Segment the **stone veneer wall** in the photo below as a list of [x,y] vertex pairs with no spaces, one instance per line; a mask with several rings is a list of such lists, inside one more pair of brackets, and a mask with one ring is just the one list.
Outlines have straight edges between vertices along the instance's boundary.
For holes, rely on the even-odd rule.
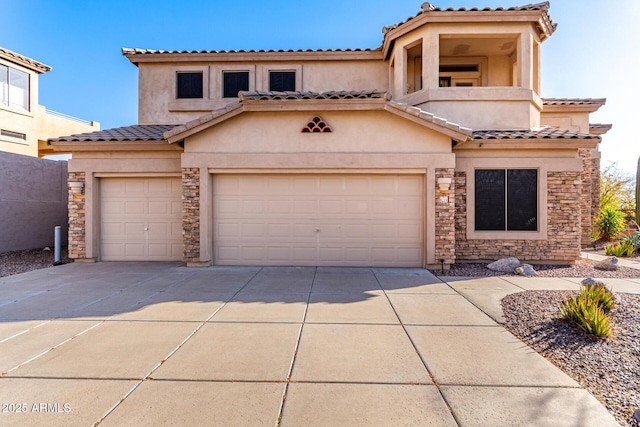
[[456,210],[455,218],[456,234],[456,256],[458,260],[470,261],[493,260],[505,257],[514,256],[524,261],[535,261],[574,262],[580,258],[581,222],[579,205],[582,197],[582,184],[580,172],[548,172],[547,179],[547,202],[548,240],[517,240],[513,239],[491,240],[466,240],[467,229],[466,172],[455,172]]
[[599,216],[600,210],[600,176],[601,158],[591,158],[591,174],[592,200],[591,198],[592,205],[591,212],[592,210],[592,215],[591,219],[593,228],[594,219]]
[[455,223],[450,219],[454,217],[456,206],[455,208],[456,197],[455,186],[453,182],[451,184],[447,202],[440,201],[441,194],[437,183],[438,178],[454,178],[454,169],[451,168],[447,169],[435,169],[436,184],[435,217],[435,227],[436,231],[435,240],[435,254],[436,262],[440,264],[440,260],[444,260],[444,264],[449,265],[453,264],[456,258],[455,247]]
[[199,261],[200,255],[200,168],[182,168],[182,178],[183,230],[183,256],[186,261]]
[[582,230],[581,241],[581,246],[584,247],[588,246],[591,242],[590,234],[591,230],[593,214],[592,213],[592,202],[593,198],[592,191],[592,166],[591,149],[580,149],[578,153],[582,161],[582,182],[585,184],[582,186],[581,209],[581,226]]
[[[70,187],[68,189],[68,255],[70,259],[82,259],[86,258],[86,230],[85,199],[84,188],[81,193],[74,194]],[[86,184],[85,172],[72,172],[68,174],[68,182],[82,182]]]

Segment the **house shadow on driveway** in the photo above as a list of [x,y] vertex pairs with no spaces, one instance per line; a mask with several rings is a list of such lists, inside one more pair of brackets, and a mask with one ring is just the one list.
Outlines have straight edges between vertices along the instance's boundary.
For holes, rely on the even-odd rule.
[[[61,319],[83,319],[191,321],[249,321],[302,322],[305,314],[320,321],[332,321],[313,309],[307,313],[307,307],[330,305],[339,306],[363,303],[362,309],[340,316],[339,309],[334,310],[335,321],[347,321],[381,323],[398,323],[389,306],[386,315],[381,316],[374,310],[389,305],[385,294],[417,293],[456,294],[451,288],[424,269],[292,267],[213,267],[198,269],[187,268],[178,263],[103,263],[92,264],[71,264],[0,278],[0,322]],[[365,317],[358,321],[358,311]]]

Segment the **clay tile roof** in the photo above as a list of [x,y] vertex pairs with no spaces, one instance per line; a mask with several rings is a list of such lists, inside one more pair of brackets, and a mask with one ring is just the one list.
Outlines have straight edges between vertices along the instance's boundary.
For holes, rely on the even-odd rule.
[[289,92],[243,91],[239,93],[239,97],[240,101],[270,100],[324,100],[367,99],[384,99],[389,100],[390,96],[389,92],[382,90],[374,90],[370,91],[338,91],[316,92],[299,92],[301,91]]
[[543,98],[543,105],[604,105],[606,102],[606,98]]
[[142,55],[165,54],[224,54],[247,53],[291,53],[314,52],[368,52],[381,50],[381,46],[375,49],[367,48],[363,49],[357,48],[352,49],[348,48],[344,49],[292,49],[284,50],[286,49],[253,50],[159,50],[135,48],[122,48],[122,55]]
[[472,129],[464,127],[428,112],[417,107],[408,105],[408,104],[392,101],[388,101],[388,105],[402,111],[412,115],[421,119],[462,134],[467,136],[472,135]]
[[26,67],[40,73],[45,73],[51,71],[52,67],[17,53],[2,47],[0,47],[0,57]]
[[[390,26],[386,26],[382,29],[384,34],[405,24],[426,13],[449,12],[478,12],[476,13],[502,11],[508,12],[539,11],[548,12],[550,5],[549,1],[544,2],[514,7],[502,7],[492,8],[488,7],[480,8],[447,8],[445,9],[435,6],[428,2],[422,3],[422,10],[415,15],[409,17],[405,20],[396,24]],[[548,20],[553,33],[557,24],[553,24],[550,19]]]
[[600,136],[584,133],[547,126],[530,130],[482,130],[472,131],[471,140],[495,140],[518,139],[568,139],[579,140],[600,139]]
[[130,126],[116,128],[87,133],[77,134],[48,139],[48,143],[57,142],[90,142],[113,141],[123,142],[130,141],[160,141],[164,140],[164,133],[176,127],[178,125],[134,125]]

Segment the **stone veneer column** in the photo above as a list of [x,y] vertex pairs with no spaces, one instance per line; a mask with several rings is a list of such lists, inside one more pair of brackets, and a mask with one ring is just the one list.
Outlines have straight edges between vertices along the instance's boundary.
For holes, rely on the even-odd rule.
[[[444,259],[444,265],[450,265],[454,263],[456,259],[455,244],[455,222],[456,198],[456,191],[454,177],[454,168],[435,169],[436,192],[435,197],[435,228],[436,232],[435,241],[435,258],[437,263]],[[450,186],[447,202],[443,202],[439,199],[443,196],[440,192],[437,182],[439,178],[451,178],[452,182]]]
[[544,248],[544,252],[548,252],[547,259],[576,261],[580,258],[582,234],[582,220],[579,216],[582,210],[577,209],[578,205],[584,203],[583,187],[580,172],[548,172],[547,178],[548,192],[547,199],[548,219],[548,247]]
[[183,232],[183,256],[186,262],[198,262],[200,257],[200,168],[182,168],[182,174]]
[[[68,191],[68,255],[70,259],[86,259],[86,235],[85,198],[84,188],[80,193],[74,193],[69,186]],[[68,182],[81,182],[86,184],[85,172],[72,172],[68,174]]]
[[467,201],[466,172],[455,172],[454,184],[455,186],[455,243],[456,247],[455,251],[458,256],[462,253],[461,250],[466,241],[467,225]]
[[[591,185],[591,194],[592,192],[591,201],[591,222],[592,220],[591,227],[593,227],[594,219],[598,217],[600,212],[600,173],[601,161],[600,157],[596,157],[592,156],[591,163],[591,183],[584,182],[583,185]],[[639,221],[638,219],[635,221]]]
[[581,246],[584,247],[588,246],[591,242],[591,237],[590,237],[592,222],[592,204],[593,198],[591,181],[592,183],[592,166],[591,149],[579,149],[579,156],[582,161],[582,178],[581,211]]

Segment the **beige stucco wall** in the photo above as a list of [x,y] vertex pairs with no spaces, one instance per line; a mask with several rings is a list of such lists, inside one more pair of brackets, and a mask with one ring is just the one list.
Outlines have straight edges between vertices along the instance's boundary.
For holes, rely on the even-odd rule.
[[38,113],[38,73],[32,70],[9,61],[0,58],[0,64],[10,67],[29,74],[30,95],[29,98],[29,111],[11,107],[0,105],[0,129],[21,133],[27,135],[25,140],[0,135],[0,151],[3,151],[37,157],[37,139],[34,131],[37,128],[36,117]]
[[[416,105],[448,120],[476,129],[527,129],[540,125],[541,101],[537,93],[536,77],[539,73],[533,68],[539,66],[539,60],[534,56],[540,53],[534,46],[540,41],[530,23],[479,23],[468,23],[429,23],[397,39],[390,57],[391,71],[394,75],[391,86],[395,98],[412,105]],[[453,57],[440,58],[439,50],[441,37],[456,37],[482,40],[503,37],[513,40],[518,49],[512,55],[484,54],[471,50],[467,53]],[[472,58],[479,61],[483,67],[481,79],[483,87],[439,88],[439,65],[441,60],[445,63],[464,63],[465,58]],[[407,62],[406,48],[422,41],[423,63],[422,71],[423,89],[404,96],[408,82],[405,69],[411,68]],[[515,72],[512,65],[515,61]]]
[[[327,111],[323,112],[293,111],[291,112],[246,112],[190,137],[185,141],[185,153],[296,153],[451,153],[451,138],[386,111]],[[302,129],[316,116],[320,117],[333,129],[332,133],[302,133]]]
[[541,124],[585,133],[589,133],[589,112],[545,112],[543,111],[541,115]]
[[[222,98],[222,71],[249,71],[249,90],[268,91],[268,74],[270,70],[287,70],[296,71],[297,89],[302,91],[363,90],[386,89],[388,85],[388,68],[382,60],[362,60],[360,61],[317,61],[265,62],[255,61],[251,62],[197,63],[190,64],[178,63],[139,63],[139,124],[182,124],[198,117],[207,112],[237,101],[237,98]],[[176,71],[202,71],[204,80],[204,99],[176,99]]]
[[39,74],[32,70],[0,58],[0,64],[6,65],[29,74],[30,93],[29,106],[29,111],[0,105],[0,130],[6,130],[26,135],[25,139],[16,138],[0,135],[0,151],[8,152],[36,157],[39,153],[39,140],[41,146],[47,148],[43,143],[48,139],[77,133],[92,132],[100,129],[100,124],[96,122],[87,122],[70,117],[52,114],[47,112],[45,107],[38,104]]

